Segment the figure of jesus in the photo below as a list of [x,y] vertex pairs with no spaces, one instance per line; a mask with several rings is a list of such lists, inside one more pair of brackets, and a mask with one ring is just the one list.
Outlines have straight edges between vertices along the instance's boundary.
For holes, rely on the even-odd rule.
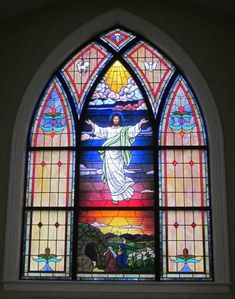
[[[131,159],[131,154],[130,150],[124,150],[115,148],[111,150],[100,150],[99,153],[101,158],[103,162],[102,173],[102,180],[104,183],[107,182],[111,195],[112,203],[117,204],[121,201],[126,200],[126,201],[130,200],[134,192],[133,188],[134,182],[131,178],[125,176],[124,166],[129,166]],[[92,122],[90,119],[86,120],[85,122],[92,127],[94,134],[98,137],[106,140],[102,146],[108,147],[129,146],[134,142],[136,136],[140,133],[142,125],[148,122],[148,120],[144,118],[140,120],[140,122],[133,126],[122,126],[122,118],[120,114],[117,113],[112,115],[109,127],[100,127]]]

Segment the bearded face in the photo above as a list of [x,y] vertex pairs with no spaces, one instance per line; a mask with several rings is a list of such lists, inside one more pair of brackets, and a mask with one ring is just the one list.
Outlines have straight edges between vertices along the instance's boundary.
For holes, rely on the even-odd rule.
[[114,115],[111,121],[110,126],[114,126],[115,127],[123,125],[122,124],[121,117],[118,115]]
[[119,116],[114,116],[113,120],[113,124],[116,126],[120,124],[120,120]]

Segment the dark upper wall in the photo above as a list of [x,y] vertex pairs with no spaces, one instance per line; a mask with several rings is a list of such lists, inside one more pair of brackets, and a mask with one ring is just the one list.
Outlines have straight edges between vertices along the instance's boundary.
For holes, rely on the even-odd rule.
[[[105,11],[115,7],[120,7],[149,21],[166,33],[184,49],[198,67],[205,78],[214,96],[221,119],[224,132],[226,163],[227,194],[229,218],[231,277],[235,283],[235,259],[231,256],[235,249],[235,239],[231,237],[235,234],[235,220],[233,216],[235,205],[233,198],[233,186],[235,162],[234,143],[234,100],[233,91],[235,61],[233,55],[235,51],[234,31],[235,27],[234,16],[225,12],[199,6],[182,0],[174,1],[170,0],[160,1],[121,1],[107,0],[97,1],[93,0],[87,1],[72,1],[68,0],[57,2],[20,14],[0,20],[0,57],[1,87],[2,135],[0,153],[1,194],[0,223],[0,233],[1,237],[0,248],[0,253],[3,257],[6,206],[8,189],[8,180],[11,138],[14,122],[19,105],[25,91],[31,79],[43,61],[58,44],[80,25]],[[231,287],[231,295],[218,295],[218,298],[235,298],[235,287]],[[23,298],[23,295],[10,294],[8,298]],[[2,259],[0,259],[0,274],[2,274]],[[192,298],[189,294],[179,298]],[[217,298],[214,294],[211,298]]]
[[52,2],[59,1],[57,0],[12,0],[1,0],[0,3],[0,18],[4,18],[9,16],[22,13],[30,10],[31,9],[43,6],[48,4]]
[[[46,5],[53,2],[63,1],[65,0],[10,0],[1,0],[0,3],[0,18],[2,18],[28,11],[34,8],[40,7]],[[210,8],[215,9],[221,10],[230,13],[235,14],[235,4],[234,0],[212,0],[214,1],[208,0],[184,0],[191,4],[195,3],[202,6]]]

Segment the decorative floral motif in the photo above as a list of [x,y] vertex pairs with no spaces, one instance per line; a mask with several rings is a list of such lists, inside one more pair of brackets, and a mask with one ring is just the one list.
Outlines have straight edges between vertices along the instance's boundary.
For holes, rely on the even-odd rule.
[[55,271],[50,267],[49,263],[53,262],[56,263],[60,262],[62,259],[57,258],[57,255],[53,254],[50,254],[50,248],[48,247],[46,248],[45,249],[45,253],[43,254],[39,254],[37,258],[33,258],[34,261],[39,263],[41,262],[45,262],[45,264],[43,268],[39,271],[44,271],[48,272]]
[[185,133],[190,133],[196,125],[194,120],[193,113],[189,104],[185,104],[187,105],[181,106],[173,105],[171,114],[169,120],[169,126],[174,133],[180,133],[181,137],[183,137]]
[[184,263],[184,265],[182,269],[178,272],[193,272],[188,265],[190,263],[197,263],[201,261],[201,259],[197,259],[194,255],[190,255],[188,254],[188,250],[189,249],[185,248],[183,250],[183,255],[178,255],[174,258],[176,259],[172,259],[170,260],[174,263]]
[[44,112],[42,116],[42,121],[41,119],[40,127],[44,133],[49,133],[53,132],[56,133],[60,133],[65,129],[66,125],[65,115],[64,115],[60,100],[56,90],[54,89],[49,100],[48,101]]

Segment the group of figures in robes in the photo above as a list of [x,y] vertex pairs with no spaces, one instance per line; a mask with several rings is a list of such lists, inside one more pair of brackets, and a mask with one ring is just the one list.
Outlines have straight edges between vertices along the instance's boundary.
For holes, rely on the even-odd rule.
[[114,273],[126,268],[128,265],[128,258],[125,246],[122,242],[118,246],[117,254],[110,245],[110,247],[108,247],[108,250],[104,253],[104,257],[106,265],[105,272],[112,272]]
[[136,136],[140,133],[142,125],[148,122],[148,120],[144,118],[139,121],[136,125],[132,126],[122,126],[122,118],[120,114],[116,113],[112,115],[109,127],[100,127],[96,124],[95,124],[89,119],[85,122],[92,127],[93,132],[97,137],[102,139],[106,139],[102,146],[105,147],[113,147],[113,149],[109,150],[106,149],[98,151],[103,162],[102,173],[102,180],[105,184],[106,181],[111,194],[112,203],[117,204],[121,201],[125,200],[127,201],[131,199],[134,193],[132,186],[134,185],[134,181],[130,178],[125,175],[124,166],[129,166],[131,159],[131,154],[130,150],[122,150],[115,147],[127,147],[131,146],[134,141]]

